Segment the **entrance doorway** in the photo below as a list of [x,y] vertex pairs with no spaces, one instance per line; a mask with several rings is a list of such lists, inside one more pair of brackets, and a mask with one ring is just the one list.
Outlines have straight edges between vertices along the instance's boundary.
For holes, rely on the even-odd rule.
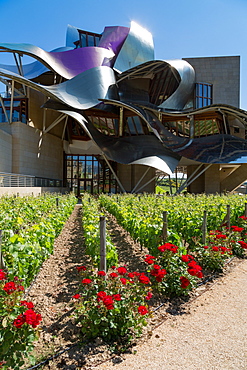
[[[117,186],[117,182],[114,177],[109,167],[105,161],[102,157],[97,155],[93,156],[85,155],[65,155],[65,181],[67,185],[78,197],[85,192],[93,194],[104,193],[115,193],[118,191]],[[112,169],[113,168],[115,172],[116,170],[117,163],[111,162]]]

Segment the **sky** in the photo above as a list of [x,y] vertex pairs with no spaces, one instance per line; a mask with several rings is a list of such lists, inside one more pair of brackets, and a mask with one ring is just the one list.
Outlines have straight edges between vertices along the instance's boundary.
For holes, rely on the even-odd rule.
[[[100,0],[44,0],[40,1],[34,0],[0,0],[0,19],[1,23],[0,42],[5,43],[29,43],[40,47],[46,51],[50,51],[65,44],[67,24],[92,32],[102,33],[105,26],[122,26],[129,27],[132,20],[151,32],[153,36],[155,48],[155,58],[168,60],[192,57],[223,56],[240,56],[241,63],[240,108],[247,110],[247,49],[246,45],[247,29],[247,0]],[[13,57],[5,53],[0,53],[0,63],[14,64]]]

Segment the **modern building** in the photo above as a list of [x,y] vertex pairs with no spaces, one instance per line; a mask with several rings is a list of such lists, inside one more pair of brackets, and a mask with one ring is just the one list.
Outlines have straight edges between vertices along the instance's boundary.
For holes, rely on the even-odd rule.
[[[13,53],[15,65],[0,65],[0,81],[7,88],[0,98],[0,192],[6,192],[7,187],[18,186],[30,192],[29,186],[43,190],[73,189],[78,196],[82,191],[97,192],[154,192],[157,172],[170,176],[178,168],[186,169],[187,175],[185,183],[178,191],[185,189],[194,193],[203,192],[211,193],[234,190],[247,179],[247,149],[246,136],[247,112],[239,109],[240,56],[200,58],[184,58],[180,60],[155,60],[152,35],[133,21],[130,27],[107,27],[99,34],[68,26],[65,46],[49,52],[30,44],[0,44],[0,52]],[[34,58],[34,62],[26,65],[22,63],[23,54]]]

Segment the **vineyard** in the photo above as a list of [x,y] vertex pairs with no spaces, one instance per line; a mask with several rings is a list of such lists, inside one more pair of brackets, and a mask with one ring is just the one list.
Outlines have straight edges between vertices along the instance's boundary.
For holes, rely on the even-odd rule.
[[[247,249],[246,236],[247,230],[246,197],[237,195],[220,196],[192,195],[172,197],[160,195],[101,195],[97,198],[85,193],[81,200],[82,222],[85,252],[91,262],[81,267],[79,258],[77,269],[81,283],[71,300],[74,310],[74,320],[80,325],[82,338],[86,341],[100,336],[107,342],[130,342],[141,334],[148,318],[152,313],[155,296],[171,299],[178,296],[185,296],[216,272],[223,271],[225,264],[234,258],[245,258]],[[24,291],[30,286],[37,275],[42,264],[53,252],[54,241],[61,231],[77,202],[73,195],[46,195],[38,197],[2,197],[0,201],[1,219],[0,217],[2,268],[0,272],[0,312],[2,319],[0,323],[0,369],[21,369],[27,358],[30,363],[35,364],[36,359],[32,357],[33,343],[37,336],[37,328],[42,321],[41,315],[35,311],[32,302],[24,301]],[[114,216],[117,221],[139,245],[143,255],[141,263],[144,268],[140,271],[130,271],[124,266],[119,264],[118,250],[114,244],[108,222],[110,215]],[[99,269],[101,259],[100,246],[100,217],[106,217],[106,258],[107,268],[103,271]]]

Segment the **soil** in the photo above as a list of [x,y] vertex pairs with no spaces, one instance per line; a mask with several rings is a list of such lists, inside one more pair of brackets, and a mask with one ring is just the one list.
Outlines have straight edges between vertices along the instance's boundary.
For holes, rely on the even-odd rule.
[[[44,263],[34,282],[26,293],[25,299],[31,300],[35,305],[35,310],[43,316],[39,339],[35,344],[35,356],[40,368],[47,370],[64,369],[91,369],[106,363],[110,360],[117,363],[120,356],[114,355],[110,347],[105,345],[99,337],[93,342],[82,345],[79,341],[79,328],[74,324],[73,313],[72,296],[76,293],[80,280],[75,266],[86,265],[90,263],[90,258],[86,256],[83,241],[83,235],[81,215],[81,205],[76,205],[74,210],[59,236],[55,241],[54,252]],[[187,297],[164,302],[157,296],[149,303],[153,306],[154,312],[142,337],[138,340],[138,344],[145,342],[151,336],[154,329],[158,327],[170,317],[190,313],[190,304],[234,267],[240,262],[234,258],[227,266],[223,274],[211,278]],[[118,250],[120,265],[126,265],[129,271],[145,271],[144,257],[148,252],[132,239],[128,233],[118,225],[113,215],[107,215],[107,227],[110,232],[112,240]],[[130,353],[134,350],[135,342],[132,347],[128,349]]]

